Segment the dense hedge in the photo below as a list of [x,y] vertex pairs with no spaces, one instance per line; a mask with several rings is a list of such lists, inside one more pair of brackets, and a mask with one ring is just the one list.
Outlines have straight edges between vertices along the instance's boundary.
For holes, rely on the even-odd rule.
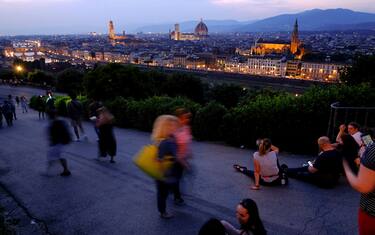
[[342,86],[334,86],[327,88],[313,88],[302,95],[297,97],[290,94],[282,94],[275,96],[258,96],[253,100],[229,111],[224,118],[223,128],[225,141],[231,144],[239,146],[240,145],[255,147],[255,140],[259,137],[268,137],[272,139],[274,143],[283,149],[293,152],[309,152],[316,151],[316,140],[319,136],[326,135],[330,111],[330,104],[339,101],[342,105],[355,106],[373,106],[375,98],[375,90],[367,86],[363,85],[354,87]]
[[222,131],[223,118],[227,112],[227,110],[222,104],[212,101],[205,106],[200,108],[196,114],[193,125],[193,131],[194,135],[197,139],[204,140],[223,140],[223,135]]
[[[145,131],[150,131],[155,118],[162,114],[173,114],[177,107],[185,107],[191,110],[193,115],[192,125],[195,138],[201,140],[223,140],[228,143],[237,146],[255,147],[255,140],[260,137],[268,137],[272,139],[275,145],[286,151],[304,153],[317,152],[316,140],[319,136],[326,135],[330,111],[330,104],[339,101],[342,105],[353,106],[374,106],[375,94],[374,89],[364,85],[352,87],[346,86],[335,86],[323,88],[312,88],[302,95],[298,96],[288,93],[264,92],[241,101],[236,107],[229,109],[217,102],[213,101],[203,106],[186,98],[157,96],[141,100],[127,99],[120,97],[106,101],[105,105],[111,110],[116,118],[116,124],[121,127],[134,128]],[[70,99],[66,97],[57,97],[55,105],[61,115],[66,115],[66,104]],[[88,100],[84,97],[79,97],[85,106],[88,107]],[[32,97],[31,104],[36,99]]]
[[173,114],[176,109],[180,107],[185,107],[191,110],[194,115],[200,107],[200,105],[189,100],[185,98],[177,97],[178,98],[164,97],[155,97],[157,96],[143,100],[139,101],[133,100],[129,100],[119,97],[112,101],[108,101],[105,105],[110,109],[116,118],[116,124],[120,126],[125,127],[134,128],[146,131],[151,131],[153,123],[157,116],[164,114]]

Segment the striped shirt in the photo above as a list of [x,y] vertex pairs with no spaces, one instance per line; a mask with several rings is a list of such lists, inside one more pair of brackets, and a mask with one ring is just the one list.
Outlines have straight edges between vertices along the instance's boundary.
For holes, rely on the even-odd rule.
[[[368,214],[375,217],[375,191],[370,192],[372,193],[362,194],[361,195],[360,204],[360,208]],[[375,144],[373,144],[368,147],[367,148],[361,160],[361,164],[367,168],[371,169],[371,170],[375,171]],[[371,180],[375,180],[375,179],[368,179]]]

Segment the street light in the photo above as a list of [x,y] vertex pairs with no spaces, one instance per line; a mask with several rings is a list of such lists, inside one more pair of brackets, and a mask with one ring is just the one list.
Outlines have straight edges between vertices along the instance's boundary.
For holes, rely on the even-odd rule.
[[20,73],[23,71],[23,67],[19,65],[17,66],[16,67],[16,71]]

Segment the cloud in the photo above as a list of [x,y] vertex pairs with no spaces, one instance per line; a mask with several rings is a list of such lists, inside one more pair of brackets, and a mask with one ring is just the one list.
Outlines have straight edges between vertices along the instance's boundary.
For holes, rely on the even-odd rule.
[[64,2],[71,2],[76,0],[0,0],[0,4],[3,3],[9,4],[26,3],[47,3]]

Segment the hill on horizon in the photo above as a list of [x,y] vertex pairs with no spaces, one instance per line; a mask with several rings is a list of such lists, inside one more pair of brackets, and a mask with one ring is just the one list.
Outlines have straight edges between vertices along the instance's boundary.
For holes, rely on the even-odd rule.
[[[347,9],[337,8],[339,9],[329,9],[325,10],[319,9],[313,9],[294,14],[284,14],[259,20],[248,21],[226,20],[204,20],[209,29],[209,33],[250,32],[261,32],[284,31],[292,31],[296,18],[298,21],[300,31],[323,31],[346,30],[375,30],[375,13],[358,12]],[[134,31],[138,32],[166,33],[170,30],[174,30],[174,23],[166,24],[153,25],[141,27]],[[193,32],[196,26],[199,21],[186,21],[180,23],[181,32]]]

